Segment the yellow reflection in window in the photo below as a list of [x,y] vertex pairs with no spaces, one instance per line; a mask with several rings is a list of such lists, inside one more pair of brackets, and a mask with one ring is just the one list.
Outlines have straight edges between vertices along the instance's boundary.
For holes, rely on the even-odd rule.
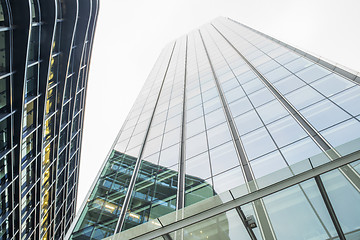
[[50,176],[50,168],[46,168],[48,169],[43,173],[43,183],[46,183],[48,180]]
[[44,152],[43,167],[43,168],[47,167],[50,163],[51,159],[50,158],[51,148],[51,144],[49,144],[44,150],[45,154]]

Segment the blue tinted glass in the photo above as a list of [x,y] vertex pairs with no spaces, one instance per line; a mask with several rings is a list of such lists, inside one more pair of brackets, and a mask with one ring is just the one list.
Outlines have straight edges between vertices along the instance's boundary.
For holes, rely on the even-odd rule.
[[335,74],[331,74],[321,79],[316,81],[311,84],[314,88],[321,92],[324,95],[328,97],[339,92],[356,85],[345,79]]
[[192,157],[207,150],[207,141],[205,133],[202,133],[186,140],[186,157],[187,159]]
[[268,125],[268,130],[269,128],[270,133],[279,147],[289,144],[306,136],[307,134],[294,119],[290,116],[288,116],[273,123]]
[[330,98],[330,99],[354,116],[360,114],[360,87],[356,86],[336,95]]
[[339,122],[347,119],[352,117],[334,104],[327,100],[324,100],[320,102],[306,108],[300,111],[307,120],[319,131],[331,126]]
[[238,81],[242,84],[244,84],[248,82],[253,79],[257,78],[255,74],[254,75],[253,71],[250,70],[246,72],[239,76],[237,76]]
[[187,111],[186,115],[186,119],[188,123],[189,122],[197,118],[198,118],[203,115],[202,109],[202,105],[199,105]]
[[240,185],[244,184],[244,179],[240,167],[237,167],[222,173],[214,177],[213,176],[214,188],[215,192],[218,194],[234,188]]
[[298,56],[300,55],[294,53],[290,51],[287,52],[276,58],[276,61],[282,64],[285,64],[289,62],[293,61],[301,56]]
[[214,98],[210,100],[203,103],[204,111],[205,115],[206,114],[212,111],[222,107],[221,103],[220,98]]
[[239,84],[237,80],[235,79],[237,78],[233,78],[229,80],[221,84],[221,85],[223,92],[226,92],[233,89],[238,86],[239,86]]
[[299,78],[294,75],[291,75],[279,81],[277,81],[274,85],[282,94],[286,94],[296,89],[305,85],[305,83],[299,79]]
[[260,72],[264,74],[265,73],[273,70],[281,66],[278,63],[274,61],[270,61],[266,63],[261,65],[258,67],[257,68]]
[[242,87],[239,87],[235,88],[225,93],[225,97],[226,97],[228,103],[230,103],[244,96],[245,96],[245,94],[241,88]]
[[260,156],[276,149],[276,147],[265,128],[261,128],[241,137],[246,153],[249,159],[250,160]]
[[[360,229],[360,195],[359,191],[354,188],[351,184],[339,170],[334,170],[330,172],[322,175],[321,178],[331,202],[337,217],[343,230],[345,234]],[[353,238],[349,237],[349,239],[356,239],[360,236],[357,233]]]
[[217,126],[207,131],[208,140],[209,146],[210,149],[222,144],[231,140],[231,136],[227,123],[223,123],[223,124]]
[[169,167],[174,165],[178,163],[179,159],[179,144],[177,144],[165,149],[160,152],[160,156],[159,165],[165,167]]
[[287,167],[287,166],[279,151],[276,151],[256,159],[250,162],[251,167],[255,176],[255,178],[259,178],[272,173],[281,169]]
[[208,129],[213,127],[221,123],[226,121],[226,120],[223,109],[222,108],[217,110],[216,110],[206,115],[205,114],[206,126]]
[[211,166],[213,175],[215,175],[229,169],[239,165],[239,160],[235,151],[235,147],[233,143],[232,142],[228,142],[228,143],[222,145],[211,150],[210,149],[210,154]]
[[[282,153],[289,165],[292,165],[298,162],[306,160],[308,158],[313,158],[318,155],[322,155],[321,156],[317,156],[324,160],[323,156],[325,157],[323,153],[319,147],[308,137],[304,139],[296,142],[281,149],[280,149]],[[324,161],[328,161],[326,158]]]
[[257,110],[261,118],[264,122],[266,124],[288,115],[288,113],[286,109],[276,100],[274,100],[257,108]]
[[284,66],[292,72],[294,73],[298,71],[308,67],[314,63],[302,57],[298,58],[297,59],[286,64]]
[[290,93],[286,95],[286,97],[290,102],[293,105],[299,110],[324,98],[323,96],[309,86],[305,86],[301,88]]
[[[325,209],[324,203],[320,198],[321,196],[314,180],[309,180],[309,183],[302,188],[298,185],[291,187],[269,196],[263,199],[276,235],[278,239],[290,239],[295,240],[312,239],[331,239],[331,235],[328,234],[329,230],[324,228],[329,226],[332,233],[334,233],[333,226],[330,224],[323,224],[326,223],[330,223],[331,220]],[[317,206],[321,207],[314,212],[314,206],[312,201],[316,200]],[[304,187],[307,187],[306,191],[308,194],[304,195]],[[309,197],[308,193],[311,193],[311,198]],[[320,210],[320,214],[316,212]],[[323,217],[320,220],[319,217]]]
[[234,119],[239,133],[241,135],[243,135],[258,128],[263,126],[263,125],[260,119],[254,110],[252,110],[239,116]]
[[199,133],[204,131],[205,130],[205,126],[203,117],[201,117],[197,119],[187,123],[186,126],[186,137],[189,138],[193,136],[198,134]]
[[360,149],[360,139],[359,135],[360,131],[360,122],[354,119],[349,119],[351,120],[346,121],[328,129],[323,131],[321,133],[332,146],[335,147],[338,152],[343,155],[356,151]]
[[206,179],[210,177],[211,176],[210,167],[209,157],[207,152],[203,153],[190,159],[186,161],[186,174],[189,175],[196,177],[198,177],[202,179]]
[[264,88],[258,91],[253,93],[254,94],[249,95],[249,97],[251,101],[254,105],[256,107],[270,101],[274,99],[274,97],[269,91],[267,88]]
[[208,90],[207,91],[202,93],[202,97],[204,102],[209,100],[213,98],[218,96],[218,91],[216,87],[213,87],[215,88],[210,88],[212,89]]
[[265,76],[269,81],[273,83],[284,78],[285,77],[289,76],[291,73],[286,69],[282,67],[281,67],[265,74]]
[[308,83],[312,82],[327,75],[331,73],[331,72],[317,65],[314,65],[296,73],[296,75],[300,77],[303,80]]
[[235,117],[248,111],[252,109],[254,109],[253,108],[249,100],[245,97],[244,97],[230,104],[229,103],[229,107],[231,111],[233,116]]
[[260,80],[256,78],[257,79],[254,79],[250,81],[245,84],[243,84],[243,87],[246,93],[249,94],[262,88],[266,86],[260,81]]
[[180,128],[176,128],[178,129],[175,129],[166,133],[163,138],[162,149],[166,148],[175,144],[176,142],[177,144],[180,140],[180,132],[181,134]]

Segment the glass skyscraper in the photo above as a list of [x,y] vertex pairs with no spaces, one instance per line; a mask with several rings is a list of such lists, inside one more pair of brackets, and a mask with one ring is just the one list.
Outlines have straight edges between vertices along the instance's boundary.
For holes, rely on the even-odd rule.
[[18,0],[14,1],[0,0],[0,182],[0,239],[62,239],[75,216],[77,188],[84,108],[91,51],[98,8],[98,0]]
[[360,74],[293,47],[230,19],[220,17],[167,45],[160,55],[118,135],[85,201],[67,234],[66,239],[211,239],[215,240],[222,239],[360,239]]

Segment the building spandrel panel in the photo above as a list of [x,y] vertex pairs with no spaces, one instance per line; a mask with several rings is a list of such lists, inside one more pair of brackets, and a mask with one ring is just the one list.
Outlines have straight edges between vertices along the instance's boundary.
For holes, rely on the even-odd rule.
[[171,43],[162,52],[132,109],[80,212],[67,235],[68,239],[267,239],[357,239],[360,235],[357,201],[360,195],[359,157],[360,112],[357,104],[359,85],[358,77],[337,68],[322,60],[230,19],[218,18]]

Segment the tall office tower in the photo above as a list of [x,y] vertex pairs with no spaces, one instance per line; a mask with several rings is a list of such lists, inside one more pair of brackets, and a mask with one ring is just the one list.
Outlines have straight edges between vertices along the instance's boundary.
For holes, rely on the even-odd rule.
[[167,45],[158,59],[119,133],[85,201],[65,238],[74,240],[83,239],[177,239],[292,239],[360,239],[360,106],[360,75],[295,48],[248,27],[226,18],[219,18]]
[[91,51],[98,7],[98,0],[18,0],[14,1],[0,0],[0,7],[0,177],[1,181],[0,210],[0,239],[61,239],[75,216],[77,188],[84,108]]

